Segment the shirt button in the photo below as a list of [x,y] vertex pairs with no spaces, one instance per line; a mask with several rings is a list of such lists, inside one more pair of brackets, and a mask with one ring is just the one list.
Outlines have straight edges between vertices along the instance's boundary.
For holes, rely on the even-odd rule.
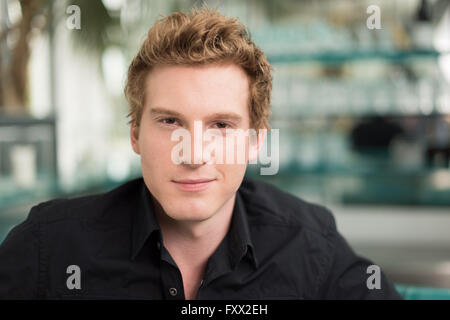
[[159,241],[158,240],[157,245],[158,250],[160,250],[161,245]]
[[177,294],[177,289],[175,288],[171,288],[170,287],[169,292],[171,296],[176,296]]

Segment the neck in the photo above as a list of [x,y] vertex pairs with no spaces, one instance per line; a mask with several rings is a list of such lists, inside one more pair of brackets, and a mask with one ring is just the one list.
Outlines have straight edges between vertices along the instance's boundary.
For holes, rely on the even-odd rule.
[[154,205],[157,219],[160,226],[165,246],[177,262],[192,267],[198,267],[205,264],[224,238],[229,228],[232,216],[235,200],[235,194],[208,219],[200,221],[180,221],[170,218],[164,211],[157,201],[154,201]]

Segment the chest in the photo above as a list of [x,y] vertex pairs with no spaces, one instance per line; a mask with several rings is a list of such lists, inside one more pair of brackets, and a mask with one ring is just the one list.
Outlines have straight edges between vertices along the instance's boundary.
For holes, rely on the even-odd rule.
[[191,300],[196,299],[197,293],[200,286],[201,286],[205,268],[203,265],[195,268],[189,268],[181,266],[180,268],[180,272],[182,276],[183,287],[186,300]]

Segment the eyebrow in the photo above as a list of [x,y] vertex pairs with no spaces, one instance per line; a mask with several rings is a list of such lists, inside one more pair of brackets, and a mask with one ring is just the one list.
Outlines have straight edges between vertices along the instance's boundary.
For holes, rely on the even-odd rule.
[[157,107],[159,108],[151,108],[150,111],[152,114],[157,115],[168,115],[175,116],[181,118],[183,118],[183,115],[180,113],[172,110],[161,108]]
[[[206,119],[224,119],[233,121],[238,122],[238,123],[242,121],[242,117],[239,115],[235,113],[231,112],[217,112],[207,116]],[[155,115],[168,115],[176,117],[183,119],[184,118],[183,114],[180,113],[176,111],[159,107],[155,107],[150,109],[150,112]]]

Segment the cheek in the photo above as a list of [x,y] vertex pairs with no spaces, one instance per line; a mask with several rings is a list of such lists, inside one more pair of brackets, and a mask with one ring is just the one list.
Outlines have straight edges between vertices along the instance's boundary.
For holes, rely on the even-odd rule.
[[229,187],[231,191],[236,191],[239,187],[245,174],[246,169],[247,165],[245,164],[216,164],[215,166],[216,170],[220,172],[224,183]]
[[222,143],[223,161],[231,164],[235,164],[242,165],[248,162],[249,143],[249,138],[245,137],[235,138],[233,136],[224,138]]
[[161,166],[169,161],[170,161],[171,145],[170,136],[165,133],[158,132],[157,130],[150,130],[143,135],[142,135],[139,142],[142,160],[144,162],[148,165],[152,165]]

